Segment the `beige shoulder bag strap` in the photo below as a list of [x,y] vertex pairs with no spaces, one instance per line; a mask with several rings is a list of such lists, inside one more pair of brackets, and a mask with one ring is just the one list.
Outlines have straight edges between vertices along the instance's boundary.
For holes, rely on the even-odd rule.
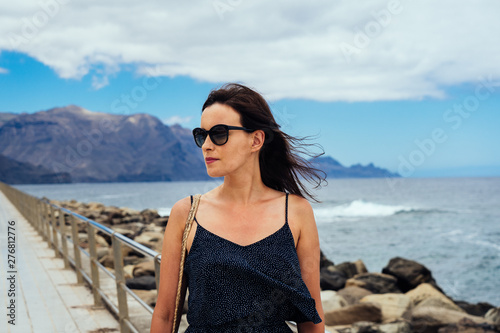
[[184,265],[186,253],[187,239],[192,226],[193,221],[196,214],[201,196],[200,194],[196,194],[193,198],[193,201],[187,218],[182,240],[182,245],[180,266],[179,273],[179,278],[177,290],[175,307],[173,328],[172,332],[178,332],[178,327],[180,322],[181,314],[179,307],[181,295],[183,276]]

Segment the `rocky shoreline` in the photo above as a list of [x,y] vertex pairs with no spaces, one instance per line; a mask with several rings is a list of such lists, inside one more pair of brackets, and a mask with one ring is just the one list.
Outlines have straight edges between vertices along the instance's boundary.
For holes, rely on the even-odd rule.
[[[430,332],[448,333],[457,332],[500,332],[500,308],[487,303],[472,304],[464,301],[453,300],[445,294],[426,267],[417,262],[403,258],[392,258],[381,272],[369,272],[362,261],[346,262],[336,265],[322,254],[321,263],[321,278],[322,300],[325,316],[325,322],[328,331],[341,333],[384,332],[398,333],[415,332],[425,333]],[[50,200],[55,204],[70,210],[104,225],[157,252],[161,252],[164,230],[169,218],[160,216],[156,210],[147,209],[140,211],[95,203],[81,203],[74,200],[68,201]],[[125,249],[123,254],[126,285],[153,308],[155,305],[157,296],[153,261],[130,249]],[[113,273],[113,257],[110,237],[99,232],[96,234],[98,261]],[[86,230],[82,222],[79,227],[79,243],[82,248],[88,247]]]

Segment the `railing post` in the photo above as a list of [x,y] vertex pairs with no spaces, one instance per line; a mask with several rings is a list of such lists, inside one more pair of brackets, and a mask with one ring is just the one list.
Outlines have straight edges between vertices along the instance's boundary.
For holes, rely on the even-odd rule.
[[64,265],[65,269],[70,268],[68,256],[68,250],[66,234],[66,227],[64,213],[61,209],[58,210],[59,214],[59,225],[61,236],[62,249],[63,253]]
[[80,249],[79,248],[78,228],[75,215],[70,215],[71,227],[73,242],[74,255],[77,277],[77,283],[79,284],[83,284],[82,266]]
[[128,308],[126,291],[124,290],[125,282],[124,274],[123,269],[123,257],[121,249],[121,243],[119,239],[115,236],[115,232],[112,235],[112,241],[114,260],[114,265],[118,302],[119,313],[120,331],[123,332],[128,332],[129,330],[125,322],[125,319],[128,319]]
[[159,252],[154,258],[155,274],[155,278],[157,294],[158,294],[159,290],[160,274],[161,263],[159,258],[161,255]]
[[100,284],[98,267],[96,263],[97,261],[95,234],[94,228],[91,223],[87,223],[87,230],[89,244],[90,262],[91,273],[92,283],[92,290],[94,298],[94,302],[95,306],[102,306],[102,301],[98,291],[100,288]]
[[43,236],[44,240],[49,244],[50,247],[50,238],[51,238],[50,234],[49,217],[48,205],[45,201],[43,204],[43,221],[44,219],[43,226],[44,230],[43,232]]
[[51,219],[52,229],[52,236],[53,234],[52,241],[53,247],[55,251],[55,256],[58,258],[62,257],[61,256],[59,252],[58,232],[57,231],[57,221],[55,217],[55,211],[54,207],[50,204]]

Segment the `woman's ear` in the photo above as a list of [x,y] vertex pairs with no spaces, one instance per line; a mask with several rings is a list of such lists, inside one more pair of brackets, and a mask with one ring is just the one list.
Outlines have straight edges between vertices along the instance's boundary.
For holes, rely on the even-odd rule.
[[252,152],[254,152],[259,151],[262,147],[265,141],[265,134],[263,130],[257,130],[253,132],[252,131],[253,137],[252,148]]

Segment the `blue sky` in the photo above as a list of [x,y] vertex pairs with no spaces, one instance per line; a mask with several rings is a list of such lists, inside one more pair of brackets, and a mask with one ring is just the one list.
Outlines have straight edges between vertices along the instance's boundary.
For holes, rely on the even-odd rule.
[[372,163],[409,177],[474,176],[500,176],[500,69],[496,60],[500,51],[500,25],[493,14],[500,5],[494,1],[485,1],[473,6],[466,1],[443,1],[437,4],[431,2],[381,1],[359,4],[342,1],[310,4],[279,1],[275,3],[235,1],[194,2],[191,6],[152,1],[147,3],[101,1],[99,6],[78,1],[48,0],[40,2],[25,0],[18,3],[1,4],[0,14],[0,112],[32,112],[73,104],[95,111],[121,114],[150,113],[168,124],[177,122],[188,129],[199,125],[200,108],[210,90],[225,82],[234,81],[251,85],[266,97],[283,129],[293,135],[314,135],[326,153],[345,165]]

